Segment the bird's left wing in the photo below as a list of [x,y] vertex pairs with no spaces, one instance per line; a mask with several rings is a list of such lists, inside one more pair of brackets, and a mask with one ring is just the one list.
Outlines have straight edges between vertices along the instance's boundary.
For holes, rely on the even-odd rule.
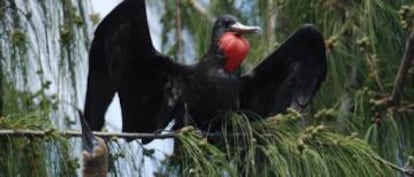
[[261,63],[251,71],[243,75],[241,79],[242,83],[240,103],[242,109],[254,112],[263,117],[285,112],[288,107],[292,107],[300,111],[307,106],[325,78],[327,68],[326,63],[325,46],[323,38],[319,31],[311,25],[305,25],[288,38],[276,51],[271,54]]
[[153,132],[164,127],[169,122],[174,106],[173,104],[168,104],[168,98],[165,97],[164,92],[165,85],[168,81],[174,67],[178,65],[172,61],[169,57],[162,55],[154,49],[150,36],[146,12],[146,7],[145,0],[124,0],[104,18],[95,31],[95,35],[90,49],[89,58],[89,70],[87,90],[85,105],[85,116],[92,130],[100,130],[104,123],[104,115],[115,93],[119,94],[123,120],[122,121],[122,130],[125,132]]

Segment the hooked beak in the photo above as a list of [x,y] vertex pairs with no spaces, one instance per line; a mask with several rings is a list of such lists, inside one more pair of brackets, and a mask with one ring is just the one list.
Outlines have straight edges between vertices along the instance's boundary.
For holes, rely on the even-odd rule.
[[235,32],[239,34],[254,33],[261,35],[262,33],[262,28],[258,26],[250,26],[244,25],[238,22],[234,24],[233,24],[230,29]]

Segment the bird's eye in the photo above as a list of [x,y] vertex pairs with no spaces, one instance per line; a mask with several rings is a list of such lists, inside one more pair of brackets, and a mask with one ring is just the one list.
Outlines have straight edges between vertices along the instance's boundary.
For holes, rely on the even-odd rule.
[[228,26],[229,24],[230,26],[232,21],[229,19],[224,19],[224,24]]

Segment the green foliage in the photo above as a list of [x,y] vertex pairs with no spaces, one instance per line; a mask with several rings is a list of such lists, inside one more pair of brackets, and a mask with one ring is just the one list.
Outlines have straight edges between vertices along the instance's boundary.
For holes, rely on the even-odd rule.
[[[321,89],[315,98],[307,113],[310,122],[315,125],[323,124],[330,127],[330,132],[348,135],[356,132],[358,137],[369,143],[374,150],[386,159],[401,166],[408,164],[408,160],[413,151],[414,133],[410,125],[414,124],[413,119],[414,91],[412,87],[414,75],[412,71],[407,76],[401,104],[390,108],[381,101],[388,97],[393,87],[393,83],[405,48],[405,41],[412,28],[412,12],[413,2],[409,0],[399,0],[395,1],[385,0],[354,0],[350,1],[338,0],[297,0],[251,1],[228,1],[212,0],[207,8],[207,12],[216,15],[228,13],[238,16],[241,20],[250,24],[260,24],[264,29],[264,35],[261,39],[249,38],[252,47],[247,62],[243,67],[247,70],[259,62],[294,31],[304,23],[314,23],[325,36],[328,56],[328,76]],[[183,16],[184,25],[191,33],[196,46],[197,56],[201,56],[207,49],[210,39],[211,23],[207,24],[200,21],[206,20],[206,16],[198,11],[193,6],[184,3],[183,10],[191,12]],[[338,176],[348,176],[348,172]],[[173,22],[164,19],[162,22]],[[167,15],[163,18],[173,18]]]
[[175,154],[167,159],[167,168],[163,170],[166,176],[282,176],[362,176],[394,176],[396,173],[378,159],[379,157],[367,142],[358,138],[356,133],[348,136],[332,133],[331,127],[321,124],[304,127],[300,125],[302,120],[300,114],[295,112],[285,115],[278,115],[262,121],[250,122],[247,117],[240,113],[227,116],[228,121],[223,131],[223,136],[218,136],[209,137],[209,142],[190,126],[181,130],[177,139],[177,144]]
[[0,176],[37,176],[41,177],[46,176],[74,176],[76,171],[79,167],[78,160],[73,157],[70,146],[70,140],[65,137],[58,136],[52,132],[55,132],[49,118],[52,112],[56,111],[58,103],[55,95],[49,96],[45,94],[50,85],[50,81],[45,81],[39,90],[34,92],[24,92],[17,89],[11,84],[7,84],[3,86],[6,93],[3,98],[5,102],[4,107],[4,117],[0,117],[0,129],[18,129],[41,130],[49,130],[50,133],[41,138],[37,137],[24,137],[0,136],[0,147],[2,150],[0,153]]
[[[63,112],[68,110],[66,105],[77,101],[75,78],[80,67],[76,63],[82,55],[86,55],[89,41],[87,29],[88,25],[84,19],[84,1],[52,1],[38,0],[34,1],[18,0],[0,0],[0,98],[0,129],[17,129],[50,130],[44,138],[34,137],[28,137],[0,136],[0,177],[7,176],[31,176],[35,177],[54,176],[75,176],[79,165],[79,161],[74,154],[72,145],[75,141],[56,135],[54,129],[58,127],[63,127],[66,121],[62,120],[64,116]],[[64,46],[59,46],[59,36],[63,36]]]
[[57,136],[53,134],[53,130],[49,119],[45,118],[44,113],[40,112],[30,112],[25,114],[3,117],[0,118],[0,129],[14,129],[49,130],[50,133],[41,138],[37,137],[24,137],[2,136],[0,138],[0,147],[3,151],[0,151],[0,176],[31,176],[35,177],[54,176],[74,176],[76,171],[80,167],[77,159],[73,157],[69,144],[70,144],[68,138]]
[[235,171],[231,168],[231,164],[227,161],[225,153],[221,151],[215,146],[208,143],[207,139],[197,134],[193,127],[184,127],[180,132],[177,139],[176,143],[176,149],[173,155],[172,155],[167,163],[165,171],[165,175],[170,174],[170,175],[174,174],[177,176],[221,176],[224,174],[228,174],[235,177]]
[[[382,102],[391,92],[395,76],[404,51],[407,34],[413,30],[413,0],[273,0],[269,1],[229,0],[212,0],[203,6],[205,11],[200,11],[188,0],[180,2],[183,29],[189,37],[185,44],[194,48],[196,59],[206,52],[210,43],[212,23],[209,17],[228,13],[239,17],[242,22],[261,26],[265,29],[262,37],[248,36],[252,49],[243,67],[244,71],[248,70],[270,53],[294,31],[305,23],[314,23],[325,36],[328,56],[328,76],[321,89],[304,115],[307,121],[301,121],[299,113],[271,117],[263,121],[251,123],[241,114],[231,115],[222,135],[205,138],[192,128],[188,127],[180,131],[176,142],[175,153],[160,164],[159,176],[172,176],[398,176],[397,172],[384,165],[384,159],[398,166],[413,167],[414,143],[413,115],[414,101],[414,73],[413,67],[407,77],[401,103],[390,108]],[[64,128],[71,125],[64,118],[71,114],[71,106],[79,101],[79,78],[83,72],[81,64],[86,59],[91,26],[99,21],[99,14],[89,13],[87,1],[81,0],[76,1],[64,0],[60,1],[42,0],[0,0],[0,117],[0,129],[23,128],[38,130],[50,129],[51,134],[44,138],[0,137],[0,176],[75,176],[74,170],[79,168],[78,159],[73,157],[72,140],[54,134],[54,128]],[[144,147],[111,141],[112,175],[117,176],[127,176],[145,170],[143,156],[150,157],[154,161],[160,161],[154,157],[158,152]],[[161,22],[163,27],[162,36],[164,53],[176,53],[178,43],[174,36],[176,27],[176,1],[157,3],[148,0],[150,5],[164,11]],[[130,167],[134,172],[126,172],[125,167]]]

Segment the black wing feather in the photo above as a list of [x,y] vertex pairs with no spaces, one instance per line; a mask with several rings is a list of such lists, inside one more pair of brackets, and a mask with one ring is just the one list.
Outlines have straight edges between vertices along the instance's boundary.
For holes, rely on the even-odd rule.
[[305,25],[292,35],[274,52],[261,63],[241,78],[242,82],[241,95],[241,109],[250,110],[262,116],[270,116],[279,113],[285,112],[288,107],[292,107],[300,111],[307,106],[325,78],[327,68],[326,63],[325,46],[323,38],[317,29],[311,25]]
[[163,127],[169,120],[164,120],[171,113],[173,106],[169,105],[163,93],[163,88],[168,80],[168,76],[174,63],[167,57],[161,55],[154,48],[150,36],[147,19],[146,11],[145,0],[124,0],[108,15],[104,18],[95,31],[95,36],[92,42],[89,58],[89,70],[86,101],[85,104],[85,116],[92,130],[99,130],[103,127],[104,121],[104,115],[110,102],[116,92],[119,94],[122,112],[123,122],[122,130],[128,132],[152,132]]

